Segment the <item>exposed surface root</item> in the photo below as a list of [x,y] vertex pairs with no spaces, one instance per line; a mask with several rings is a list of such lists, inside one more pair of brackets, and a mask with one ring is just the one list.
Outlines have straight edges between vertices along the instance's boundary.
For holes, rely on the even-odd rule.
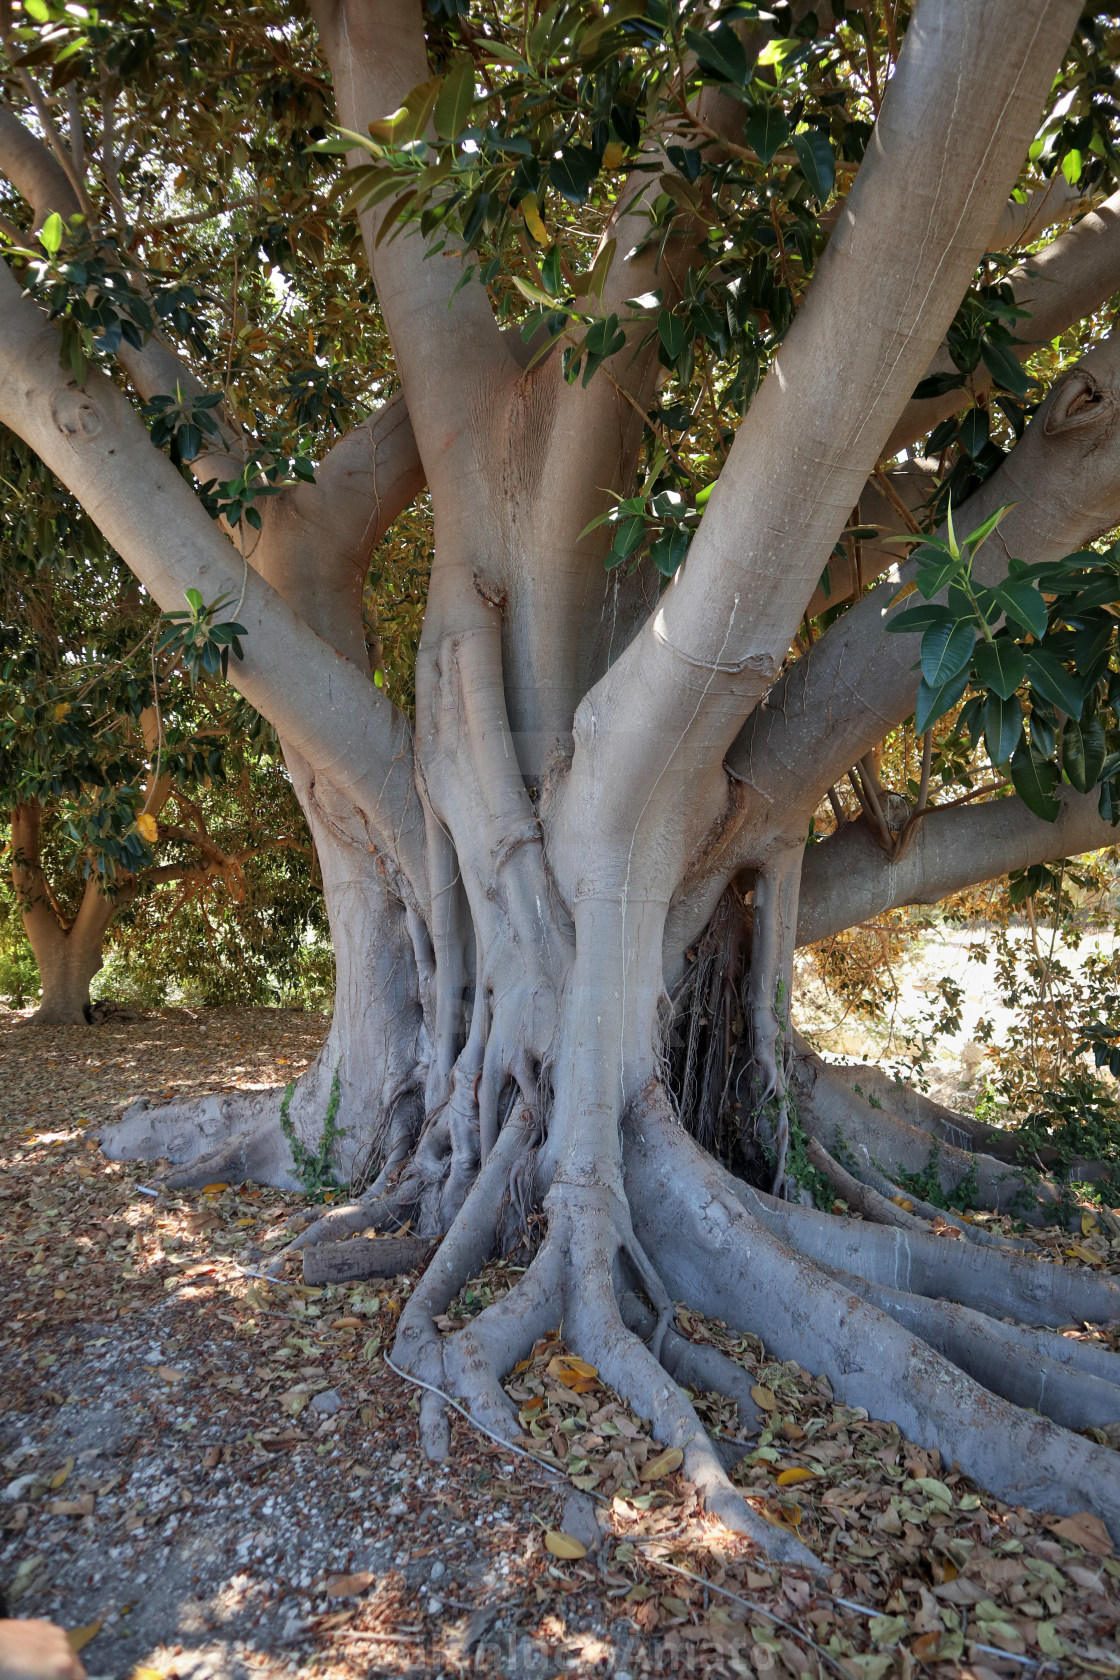
[[179,1188],[216,1181],[243,1182],[248,1179],[289,1189],[299,1188],[289,1146],[279,1123],[284,1089],[277,1087],[265,1091],[208,1096],[153,1107],[145,1098],[129,1106],[121,1119],[99,1132],[99,1144],[110,1159],[165,1159],[182,1164],[166,1176],[167,1188]]
[[1038,1204],[1057,1205],[1058,1193],[1050,1184],[1031,1182],[1007,1163],[985,1154],[975,1154],[932,1139],[930,1133],[900,1120],[883,1108],[874,1106],[837,1076],[803,1041],[798,1041],[791,1076],[800,1121],[809,1135],[817,1138],[833,1156],[853,1157],[859,1176],[895,1176],[900,1172],[922,1175],[933,1174],[943,1194],[952,1195],[968,1188],[979,1205],[999,1211],[1022,1212],[1024,1218],[1038,1217]]
[[963,1301],[996,1318],[1011,1317],[1026,1324],[1055,1327],[1072,1322],[1108,1323],[1120,1318],[1120,1285],[1112,1279],[993,1249],[982,1251],[923,1232],[913,1233],[867,1223],[842,1220],[816,1210],[782,1203],[725,1174],[728,1189],[767,1231],[827,1268],[852,1272],[890,1288]]
[[1097,1427],[1120,1420],[1120,1357],[1103,1352],[1103,1360],[1112,1360],[1112,1378],[1079,1369],[1067,1350],[1080,1345],[1052,1333],[1008,1325],[959,1304],[893,1290],[849,1274],[836,1273],[836,1280],[907,1328],[987,1388],[1019,1406],[1028,1407],[1070,1429]]
[[[755,1197],[760,1216],[752,1218],[734,1180],[661,1111],[651,1107],[625,1129],[626,1186],[638,1234],[653,1253],[671,1291],[734,1329],[758,1334],[777,1355],[828,1373],[839,1396],[893,1422],[916,1442],[935,1446],[1000,1498],[1066,1512],[1089,1508],[1120,1536],[1120,1485],[1113,1453],[991,1394],[927,1344],[855,1292],[840,1285],[771,1232],[771,1210]],[[1065,1270],[992,1252],[984,1254],[929,1237],[929,1249],[967,1257],[968,1267],[982,1276],[992,1268],[1071,1278]],[[1061,1313],[1053,1322],[1074,1316],[1120,1318],[1120,1292],[1113,1287],[1097,1297],[1112,1310],[1094,1315]],[[862,1226],[858,1235],[913,1246],[917,1239],[887,1228]],[[796,1208],[779,1215],[788,1224],[816,1218],[843,1232],[840,1222]],[[850,1269],[866,1270],[861,1251]]]

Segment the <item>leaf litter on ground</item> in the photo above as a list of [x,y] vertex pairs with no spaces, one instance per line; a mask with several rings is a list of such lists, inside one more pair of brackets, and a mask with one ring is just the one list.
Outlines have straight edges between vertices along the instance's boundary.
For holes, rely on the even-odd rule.
[[[1120,1564],[1098,1522],[1007,1508],[888,1424],[837,1402],[827,1378],[770,1358],[761,1342],[678,1308],[678,1329],[741,1362],[764,1421],[732,1475],[766,1520],[797,1533],[828,1566],[827,1586],[775,1568],[704,1515],[673,1451],[556,1336],[544,1338],[506,1381],[525,1447],[544,1462],[539,1472],[454,1418],[450,1466],[434,1473],[417,1453],[417,1394],[383,1364],[411,1278],[321,1289],[245,1276],[285,1244],[302,1196],[247,1184],[144,1196],[150,1166],[107,1163],[90,1133],[134,1097],[280,1083],[312,1058],[328,1023],[293,1011],[163,1011],[87,1029],[34,1029],[0,1019],[0,1226],[6,1335],[0,1425],[5,1475],[0,1577],[23,1614],[54,1614],[82,1643],[91,1673],[132,1673],[100,1652],[114,1652],[162,1676],[188,1672],[218,1610],[242,1630],[238,1648],[257,1673],[286,1675],[292,1650],[325,1674],[404,1672],[423,1650],[426,1672],[506,1672],[512,1640],[529,1639],[550,1663],[592,1670],[602,1659],[637,1673],[846,1674],[860,1680],[922,1674],[1119,1674]],[[273,1561],[215,1575],[194,1629],[145,1590],[146,1562],[173,1531],[252,1533],[264,1486],[274,1510],[309,1511],[328,1541],[321,1566],[281,1568]],[[117,1363],[158,1342],[159,1354],[127,1367],[135,1438],[119,1453],[62,1450],[63,1425],[97,1403],[85,1366]],[[1045,1253],[1061,1263],[1117,1267],[1116,1238],[1092,1224],[1075,1237],[1056,1227],[1038,1234]],[[467,1286],[439,1324],[448,1333],[512,1286],[522,1269],[497,1262]],[[593,1552],[563,1525],[572,1489],[596,1501],[605,1541]],[[693,1396],[713,1435],[739,1440],[736,1409],[716,1394]],[[114,1584],[87,1584],[107,1546],[116,1559]],[[366,1532],[385,1538],[382,1556],[363,1550]],[[1099,1326],[1067,1326],[1067,1334],[1105,1337]]]

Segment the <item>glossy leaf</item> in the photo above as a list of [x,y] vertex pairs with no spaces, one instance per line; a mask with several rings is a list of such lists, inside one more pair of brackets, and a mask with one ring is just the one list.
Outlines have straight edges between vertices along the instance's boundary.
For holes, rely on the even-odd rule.
[[1036,587],[1027,580],[1012,580],[993,586],[991,593],[1005,614],[1026,629],[1039,640],[1045,635],[1048,617],[1047,604]]
[[1023,737],[1022,709],[1016,697],[1005,699],[994,693],[988,697],[983,710],[983,725],[985,741],[989,757],[993,765],[1002,766],[1010,759]]
[[768,164],[789,136],[789,123],[782,109],[761,102],[750,109],[744,124],[744,137],[747,145],[755,151],[764,164]]
[[937,626],[950,626],[953,622],[953,616],[944,605],[932,602],[906,609],[890,620],[886,627],[887,633],[911,633],[928,630]]
[[1033,688],[1047,701],[1069,715],[1080,716],[1085,698],[1080,681],[1069,673],[1059,659],[1045,648],[1035,648],[1027,652],[1027,674]]
[[802,172],[813,194],[822,204],[830,197],[835,185],[835,159],[832,146],[827,137],[819,129],[811,128],[793,136],[792,144],[797,155]]
[[932,689],[939,688],[956,677],[969,663],[975,643],[976,633],[974,626],[966,621],[947,624],[937,624],[926,631],[921,644],[920,658],[923,680]]
[[1096,783],[1106,759],[1106,745],[1103,730],[1098,719],[1094,718],[1085,723],[1071,717],[1067,721],[1062,734],[1062,766],[1070,782],[1079,792],[1086,793]]
[[990,643],[982,643],[976,648],[973,660],[974,669],[978,680],[1003,700],[1009,700],[1026,676],[1026,658],[1022,651],[1014,642],[1002,637]]
[[936,689],[931,687],[923,677],[919,684],[915,715],[915,731],[920,735],[958,702],[961,698],[967,685],[969,672],[967,660],[964,668],[954,677]]
[[1041,758],[1024,742],[1013,755],[1011,762],[1011,774],[1014,787],[1024,804],[1036,815],[1052,823],[1061,812],[1061,804],[1054,796],[1059,783],[1058,769],[1050,760]]

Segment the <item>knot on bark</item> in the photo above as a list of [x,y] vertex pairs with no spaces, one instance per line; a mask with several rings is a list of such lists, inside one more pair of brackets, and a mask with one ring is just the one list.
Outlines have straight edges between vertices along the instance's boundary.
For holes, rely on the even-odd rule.
[[73,386],[68,386],[54,393],[51,403],[52,419],[58,431],[64,435],[81,439],[91,439],[100,433],[102,426],[100,413],[91,398]]

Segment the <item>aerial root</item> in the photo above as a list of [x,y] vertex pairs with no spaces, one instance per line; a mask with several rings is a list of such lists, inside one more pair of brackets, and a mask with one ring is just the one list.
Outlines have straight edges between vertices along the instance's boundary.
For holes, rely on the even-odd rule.
[[[525,1121],[518,1143],[508,1122],[461,1213],[404,1310],[393,1358],[410,1374],[465,1405],[472,1419],[493,1436],[513,1442],[518,1432],[516,1411],[501,1387],[504,1376],[551,1329],[562,1326],[567,1348],[594,1365],[603,1379],[650,1421],[657,1440],[682,1451],[684,1471],[713,1515],[778,1560],[819,1571],[820,1565],[796,1537],[764,1521],[729,1480],[718,1453],[680,1383],[723,1393],[738,1404],[744,1430],[758,1428],[747,1374],[715,1349],[692,1344],[671,1326],[672,1303],[658,1272],[634,1234],[625,1205],[602,1186],[554,1181],[545,1202],[549,1231],[539,1252],[515,1287],[455,1333],[440,1338],[434,1322],[467,1278],[479,1269],[492,1245],[480,1240],[483,1227],[493,1228],[499,1186],[530,1130]],[[421,1439],[429,1456],[445,1457],[449,1438],[439,1397],[425,1394],[421,1410]],[[635,1287],[649,1297],[650,1307],[638,1298]],[[642,1336],[659,1345],[660,1358]]]
[[[904,1325],[781,1240],[774,1229],[793,1231],[814,1220],[853,1243],[848,1272],[869,1275],[860,1255],[866,1238],[895,1243],[897,1260],[906,1246],[957,1263],[956,1283],[967,1286],[971,1275],[1019,1274],[1020,1294],[1030,1300],[1029,1282],[1042,1284],[1045,1323],[1059,1292],[1048,1280],[1074,1278],[1073,1270],[872,1225],[854,1226],[808,1210],[786,1208],[777,1222],[768,1207],[702,1152],[672,1119],[652,1105],[625,1129],[626,1190],[639,1235],[651,1250],[669,1289],[735,1330],[759,1334],[773,1355],[828,1374],[840,1399],[896,1424],[910,1439],[939,1450],[1002,1500],[1065,1513],[1089,1508],[1120,1538],[1120,1485],[1112,1452],[992,1393]],[[1105,1397],[1095,1386],[1070,1382],[1067,1370],[1063,1377],[1071,1415]],[[1112,1310],[1095,1314],[1065,1312],[1050,1322],[1079,1318],[1120,1319],[1120,1290],[1106,1284],[1096,1303],[1108,1302]],[[984,1358],[999,1361],[999,1326],[982,1325]],[[969,1289],[930,1286],[931,1294],[969,1296]],[[956,1334],[967,1340],[970,1319],[957,1325]]]
[[[446,1392],[442,1339],[434,1321],[447,1307],[471,1276],[477,1275],[495,1250],[501,1208],[508,1191],[509,1174],[527,1142],[527,1125],[515,1117],[503,1130],[485,1166],[481,1169],[448,1231],[402,1313],[392,1354],[398,1366],[436,1390]],[[450,1440],[446,1407],[438,1395],[426,1393],[421,1404],[421,1441],[428,1456],[439,1461],[447,1456]]]

